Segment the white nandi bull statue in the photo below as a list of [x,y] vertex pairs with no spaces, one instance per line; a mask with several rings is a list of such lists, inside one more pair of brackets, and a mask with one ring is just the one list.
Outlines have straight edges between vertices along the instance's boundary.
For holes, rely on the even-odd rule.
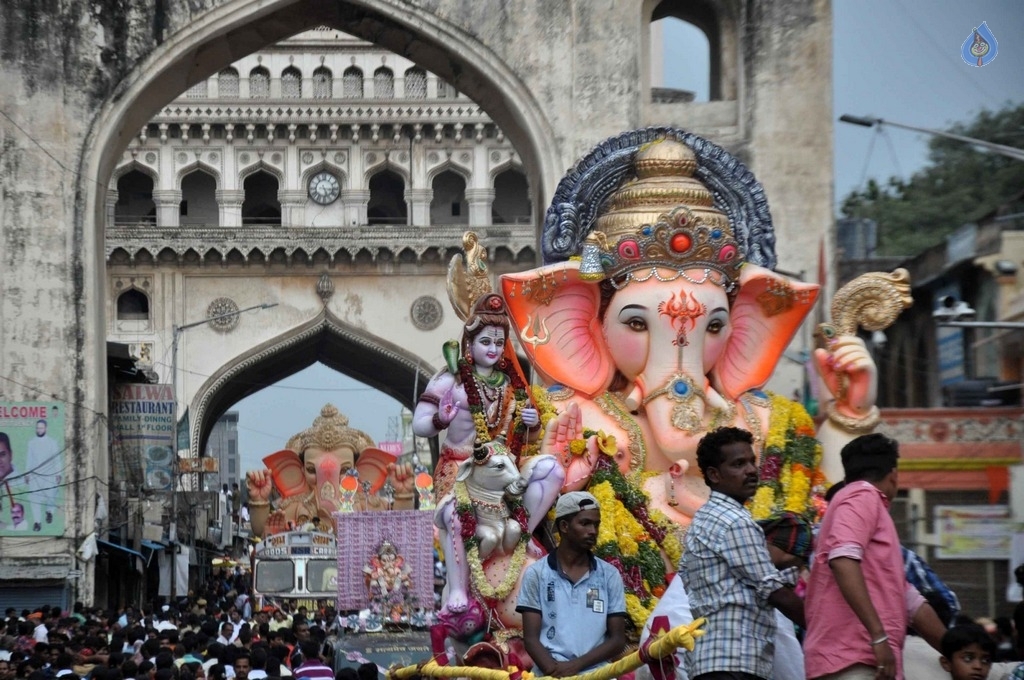
[[447,597],[431,636],[435,655],[443,654],[445,636],[471,641],[485,631],[486,622],[493,615],[506,627],[521,628],[521,621],[514,609],[519,579],[528,559],[539,557],[541,552],[530,547],[532,533],[554,501],[564,481],[564,470],[552,456],[541,455],[530,457],[520,471],[502,439],[496,439],[476,447],[471,457],[459,464],[452,492],[439,501],[434,520],[448,567]]

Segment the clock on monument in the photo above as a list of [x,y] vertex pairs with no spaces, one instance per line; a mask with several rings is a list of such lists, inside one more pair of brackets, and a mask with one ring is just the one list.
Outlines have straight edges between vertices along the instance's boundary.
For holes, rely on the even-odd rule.
[[309,180],[308,187],[308,195],[315,202],[322,205],[327,205],[335,201],[340,196],[340,186],[336,177],[331,173],[327,171],[320,171]]

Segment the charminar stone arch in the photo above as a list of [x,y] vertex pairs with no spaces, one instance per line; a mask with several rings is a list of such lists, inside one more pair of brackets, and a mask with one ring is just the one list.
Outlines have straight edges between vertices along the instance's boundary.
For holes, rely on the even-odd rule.
[[[811,273],[819,241],[831,225],[831,10],[827,0],[715,0],[729,19],[721,44],[727,49],[724,99],[703,104],[653,102],[647,88],[647,33],[651,7],[631,0],[544,2],[536,0],[348,0],[330,4],[312,0],[204,0],[157,2],[127,0],[113,9],[75,1],[57,7],[32,0],[8,0],[1,4],[0,91],[5,92],[0,125],[0,401],[11,402],[57,399],[67,403],[67,531],[52,540],[0,536],[0,586],[30,587],[40,575],[82,568],[73,594],[87,603],[95,599],[95,568],[74,553],[95,526],[96,498],[109,496],[106,361],[113,271],[127,277],[132,267],[150,279],[151,322],[165,343],[171,326],[193,320],[214,301],[182,290],[182,268],[242,306],[278,301],[273,311],[243,315],[229,336],[204,326],[185,333],[179,361],[195,379],[184,381],[181,404],[192,404],[205,379],[285,331],[258,325],[271,314],[281,328],[299,328],[325,310],[315,285],[326,270],[336,286],[328,311],[348,326],[404,348],[434,368],[440,364],[440,342],[457,333],[458,324],[447,310],[436,329],[411,331],[406,317],[415,293],[444,300],[442,266],[458,246],[461,229],[438,227],[427,235],[414,223],[383,234],[360,225],[356,209],[345,214],[352,233],[340,242],[318,243],[311,231],[300,244],[286,234],[262,233],[256,245],[235,233],[200,231],[199,243],[168,246],[163,235],[144,231],[124,241],[107,225],[109,180],[143,130],[169,98],[250,54],[306,29],[325,25],[374,43],[432,73],[474,101],[508,138],[529,179],[535,226],[561,173],[597,141],[626,129],[651,124],[674,124],[704,135],[735,152],[757,173],[771,199],[780,243],[781,269]],[[507,230],[483,232],[514,257],[535,251],[536,233],[525,243],[508,243]],[[225,219],[234,219],[237,190],[218,187]],[[398,328],[389,333],[372,330],[376,314],[393,316]],[[411,268],[418,277],[416,287],[388,284]],[[254,289],[244,267],[264,267],[263,285]],[[393,257],[408,246],[424,261],[408,264]],[[225,345],[225,356],[203,357],[200,347]],[[155,196],[169,214],[178,195]],[[305,210],[293,206],[294,220],[309,220]],[[473,187],[480,202],[486,200],[486,187]],[[198,128],[188,143],[204,144]],[[362,197],[351,194],[341,200],[358,204]],[[394,299],[376,297],[383,287]],[[302,65],[304,79],[316,68]]]

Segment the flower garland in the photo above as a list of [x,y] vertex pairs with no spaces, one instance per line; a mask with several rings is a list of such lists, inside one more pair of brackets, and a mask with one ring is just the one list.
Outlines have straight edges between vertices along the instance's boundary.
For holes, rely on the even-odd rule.
[[538,430],[538,435],[534,441],[530,443],[525,443],[521,451],[521,456],[531,456],[539,454],[540,444],[543,440],[543,435],[549,422],[558,415],[558,412],[552,403],[545,388],[539,385],[532,385],[530,391],[534,406],[538,411],[540,422]]
[[602,518],[594,554],[615,566],[622,576],[626,592],[627,614],[637,632],[641,630],[667,584],[665,557],[673,564],[677,564],[681,554],[681,547],[675,532],[676,526],[662,513],[648,509],[649,498],[646,493],[622,474],[612,457],[615,450],[614,439],[597,432],[598,449],[602,454],[599,458],[588,489],[597,499],[601,509]]
[[[507,378],[511,385],[515,408],[512,421],[513,425],[510,432],[503,433],[505,418],[500,417],[494,432],[488,427],[482,399],[473,367],[464,357],[459,357],[458,366],[461,381],[466,393],[470,411],[475,425],[477,444],[483,444],[502,434],[507,434],[507,446],[514,459],[518,461],[526,436],[526,427],[521,418],[521,412],[528,402],[525,384],[517,372],[510,366],[507,358],[502,357],[494,368]],[[503,414],[509,405],[507,390],[503,390],[503,401],[500,408]]]
[[754,520],[766,519],[781,512],[790,512],[801,516],[812,522],[819,520],[825,508],[824,494],[828,485],[820,466],[823,448],[816,439],[813,421],[802,405],[775,394],[769,394],[771,413],[768,432],[760,464],[760,485],[749,505]]
[[469,495],[465,482],[459,481],[454,484],[454,491],[456,502],[456,514],[460,524],[460,537],[466,549],[467,564],[470,568],[472,588],[476,595],[485,600],[493,607],[509,595],[522,572],[526,556],[526,549],[531,537],[528,527],[528,517],[520,497],[506,497],[505,501],[512,517],[520,526],[521,534],[503,578],[497,587],[491,585],[484,571],[479,552],[479,539],[476,535],[477,521],[472,499]]

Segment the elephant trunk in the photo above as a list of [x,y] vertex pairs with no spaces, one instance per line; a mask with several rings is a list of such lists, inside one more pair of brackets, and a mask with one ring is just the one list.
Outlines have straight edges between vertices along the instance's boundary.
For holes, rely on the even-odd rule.
[[683,360],[659,371],[646,371],[635,379],[634,387],[625,400],[631,411],[643,407],[652,434],[658,448],[667,454],[668,459],[676,459],[690,444],[688,438],[718,426],[730,423],[733,410],[728,403],[710,384],[699,361],[692,362]]

